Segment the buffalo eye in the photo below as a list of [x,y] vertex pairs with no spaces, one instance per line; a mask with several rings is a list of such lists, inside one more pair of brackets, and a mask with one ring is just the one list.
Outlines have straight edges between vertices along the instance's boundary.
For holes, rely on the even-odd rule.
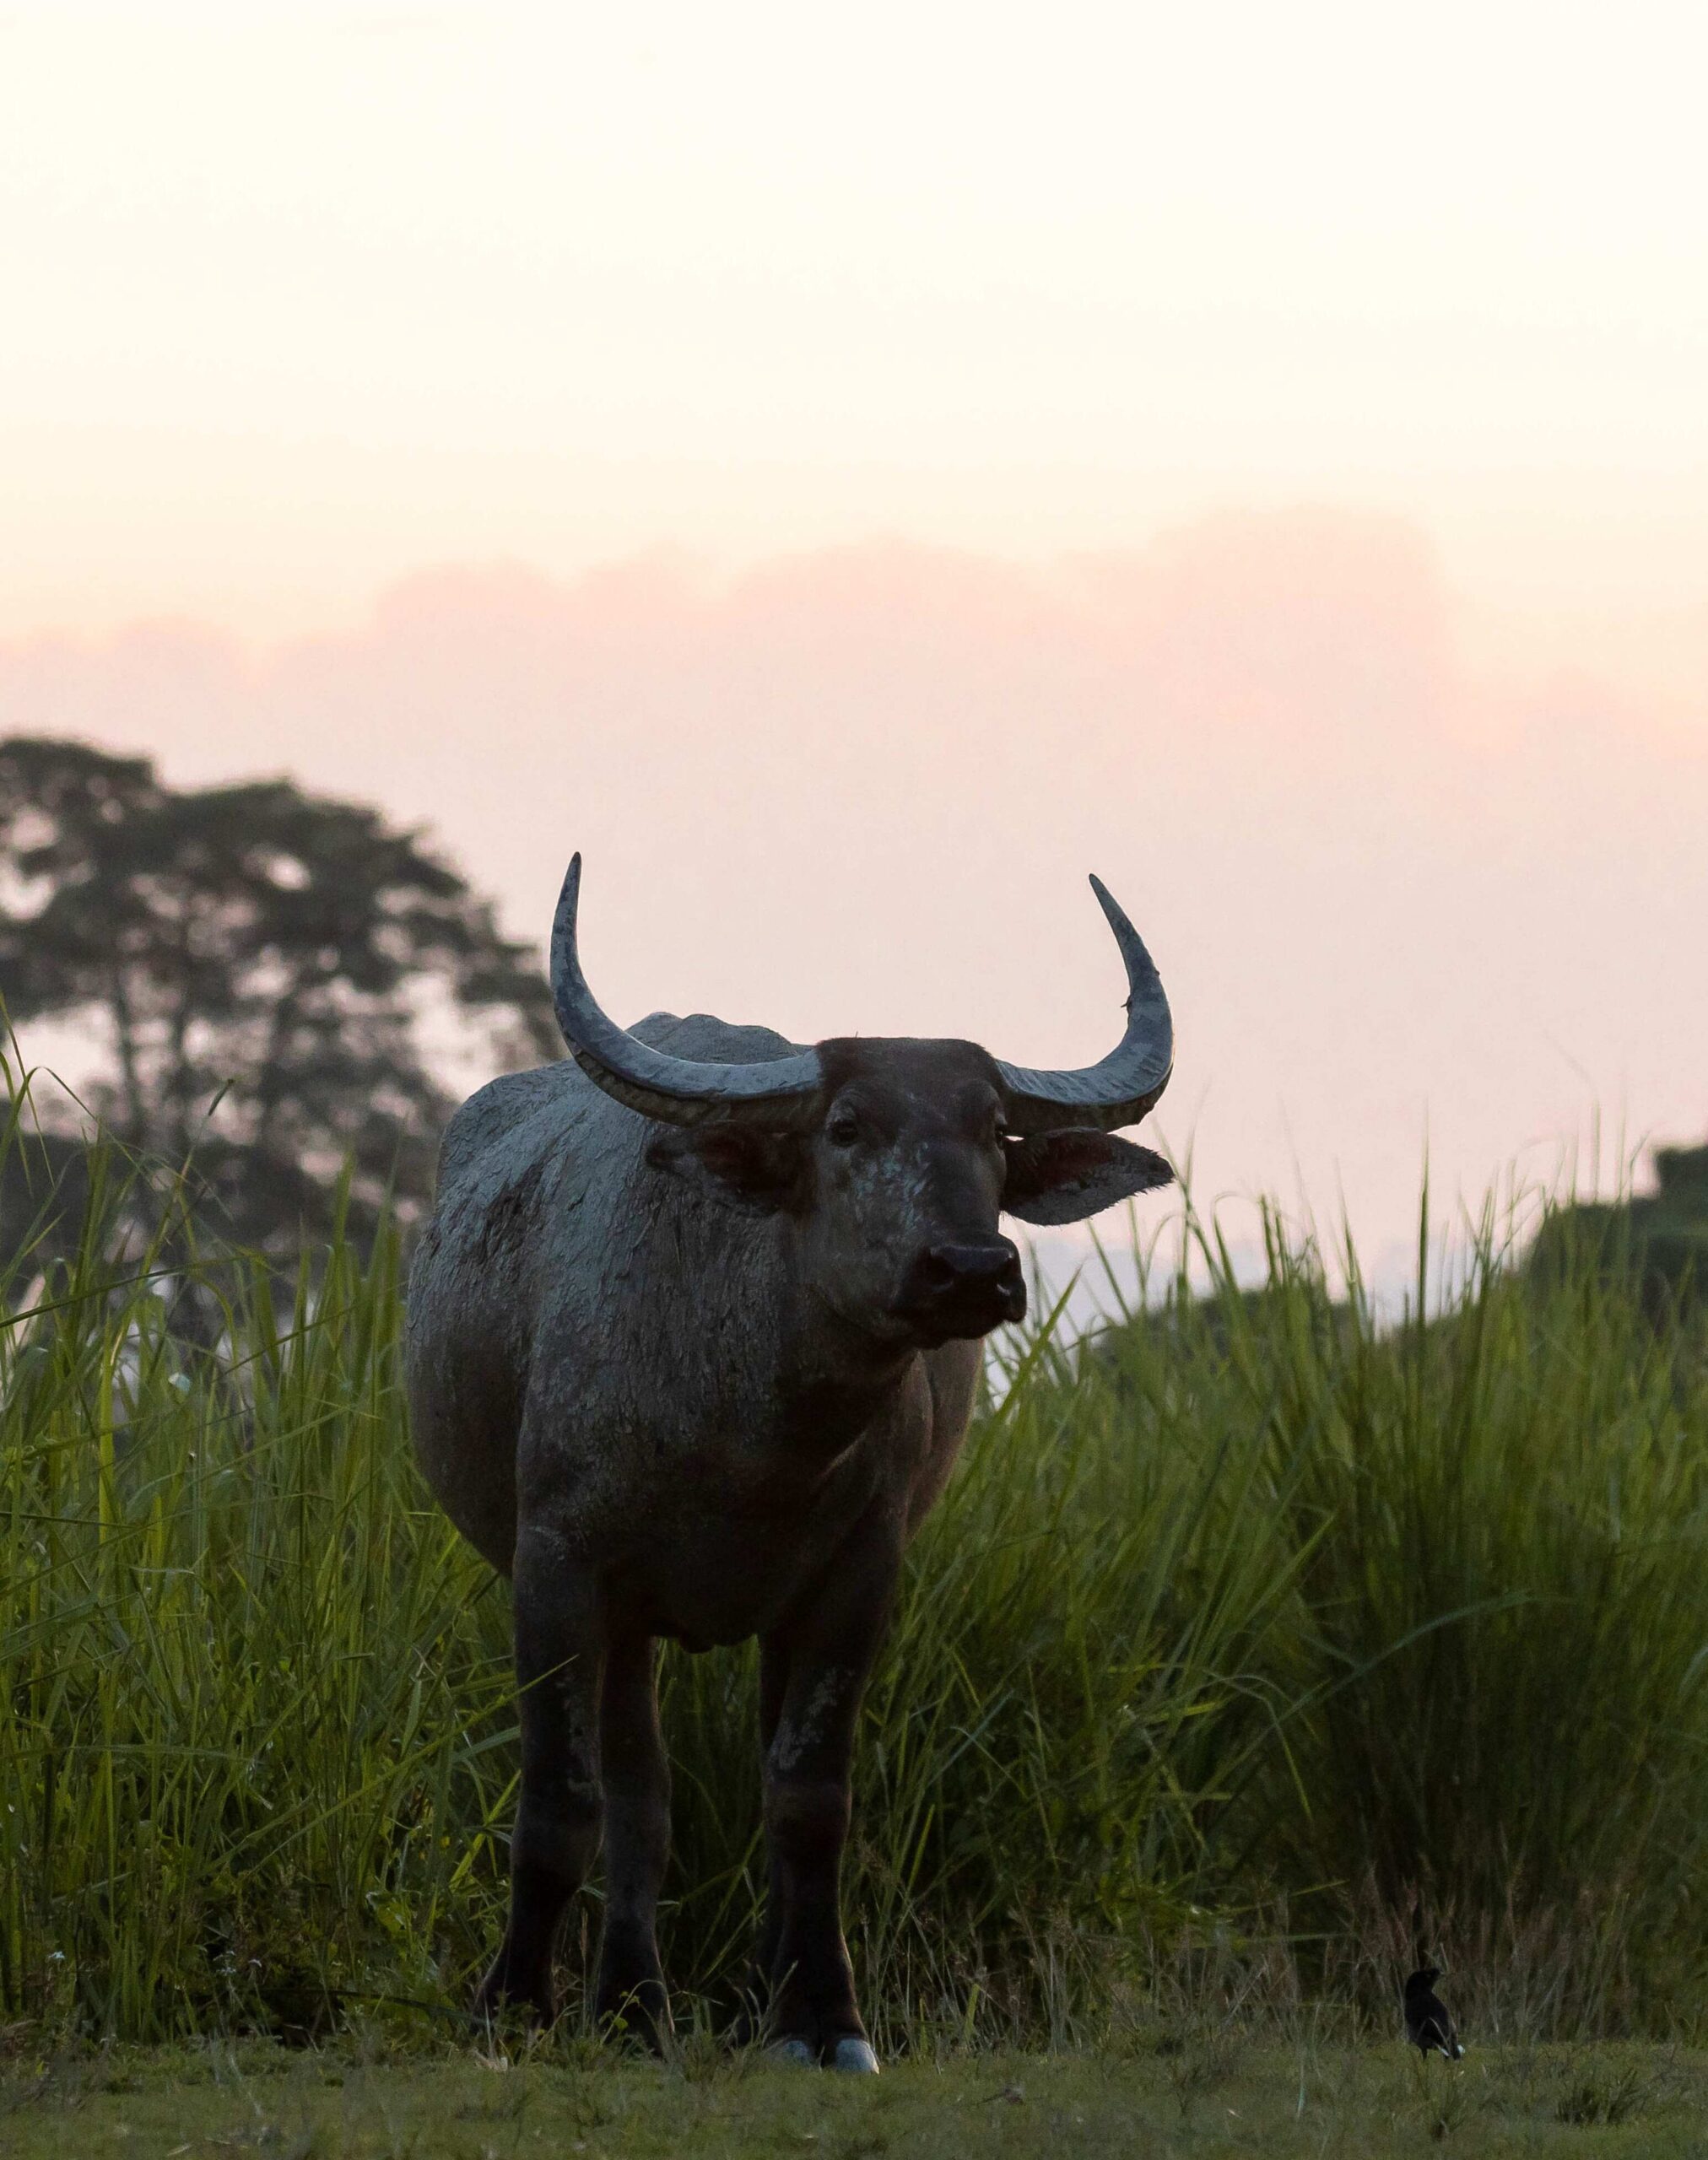
[[860,1131],[859,1119],[852,1110],[845,1108],[835,1111],[826,1124],[826,1134],[832,1144],[840,1148],[851,1147],[858,1138]]

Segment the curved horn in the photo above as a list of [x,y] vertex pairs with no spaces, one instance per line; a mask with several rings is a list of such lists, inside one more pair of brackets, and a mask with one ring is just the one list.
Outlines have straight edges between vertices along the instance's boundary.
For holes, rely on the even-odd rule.
[[1117,941],[1128,975],[1127,1023],[1121,1044],[1096,1065],[1075,1071],[1032,1070],[997,1061],[1008,1099],[1008,1129],[1022,1137],[1068,1126],[1089,1126],[1108,1131],[1136,1122],[1154,1104],[1170,1080],[1172,1061],[1172,1018],[1158,972],[1140,937],[1100,879],[1093,875],[1089,881]]
[[559,1023],[576,1063],[603,1091],[645,1115],[676,1125],[695,1126],[741,1122],[781,1127],[812,1123],[822,1077],[817,1052],[808,1051],[770,1061],[741,1065],[678,1059],[644,1043],[613,1023],[596,1003],[582,972],[577,952],[576,924],[581,859],[578,851],[569,866],[555,912],[551,945],[551,986]]

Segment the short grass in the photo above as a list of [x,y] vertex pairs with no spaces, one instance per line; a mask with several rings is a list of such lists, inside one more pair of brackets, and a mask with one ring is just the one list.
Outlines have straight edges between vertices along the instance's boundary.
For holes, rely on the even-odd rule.
[[66,2160],[66,2155],[207,2157],[257,2151],[287,2160],[506,2160],[535,2152],[723,2160],[813,2155],[819,2160],[944,2160],[944,2156],[1244,2155],[1373,2160],[1440,2149],[1491,2156],[1703,2156],[1708,2153],[1708,2053],[1634,2045],[1481,2049],[1457,2066],[1421,2062],[1397,2043],[1356,2047],[1223,2035],[1193,2041],[1161,2032],[1117,2052],[1050,2055],[991,2053],[907,2061],[858,2082],[700,2049],[666,2067],[550,2047],[522,2061],[470,2051],[410,2061],[353,2038],[332,2049],[296,2052],[260,2043],[82,2049],[46,2058],[23,2049],[0,2077],[0,2146],[14,2160]]

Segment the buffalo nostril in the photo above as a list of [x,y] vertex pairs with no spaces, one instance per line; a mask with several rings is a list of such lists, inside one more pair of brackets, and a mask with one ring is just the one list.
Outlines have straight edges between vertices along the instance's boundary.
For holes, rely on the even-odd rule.
[[943,1244],[929,1249],[920,1264],[920,1280],[925,1287],[939,1289],[1003,1287],[1019,1279],[1019,1253],[1007,1239],[990,1244]]
[[1020,1256],[1010,1240],[981,1239],[939,1243],[916,1255],[898,1302],[898,1309],[943,1335],[981,1335],[995,1325],[1023,1317],[1027,1303]]

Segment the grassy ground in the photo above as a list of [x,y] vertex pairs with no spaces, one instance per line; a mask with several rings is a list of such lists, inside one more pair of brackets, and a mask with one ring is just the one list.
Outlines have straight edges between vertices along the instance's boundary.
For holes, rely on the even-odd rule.
[[[1202,1298],[1180,1282],[1091,1346],[1064,1346],[1045,1326],[1008,1340],[955,1479],[911,1554],[907,1591],[862,1720],[846,1905],[864,2004],[883,2051],[1099,2046],[1122,2003],[1334,2004],[1381,2018],[1421,1952],[1449,1968],[1455,2012],[1488,2042],[1708,2036],[1708,1361],[1700,1334],[1657,1328],[1627,1284],[1586,1266],[1529,1280],[1492,1228],[1460,1277],[1397,1318],[1334,1294],[1317,1252],[1275,1232],[1265,1282],[1248,1293],[1203,1226]],[[400,1272],[392,1240],[306,1254],[295,1288],[242,1254],[190,1251],[181,1227],[144,1248],[112,1189],[127,1166],[91,1159],[87,1212],[70,1223],[41,1180],[39,1212],[0,1223],[0,2026],[149,2043],[246,2033],[325,2040],[351,2005],[404,1997],[454,2020],[499,1933],[516,1766],[506,1596],[432,1505],[411,1461],[399,1368]],[[715,1999],[748,1955],[760,1865],[754,1660],[749,1649],[662,1665],[676,1802],[662,1947],[679,1995]],[[596,1882],[566,1931],[564,1979],[573,2007],[599,1922]]]
[[535,2152],[639,2156],[822,2156],[824,2160],[1078,2154],[1354,2156],[1361,2160],[1456,2146],[1477,2154],[1708,2156],[1708,2053],[1633,2045],[1478,2050],[1452,2069],[1399,2046],[1249,2045],[1226,2035],[1094,2056],[981,2055],[895,2065],[879,2081],[851,2081],[692,2049],[671,2067],[624,2064],[570,2050],[509,2066],[470,2054],[403,2062],[352,2043],[331,2052],[286,2050],[264,2043],[87,2051],[44,2061],[24,2050],[0,2076],[0,2147],[16,2160],[65,2160],[68,2154],[193,2157],[255,2149],[307,2160],[500,2160]]

